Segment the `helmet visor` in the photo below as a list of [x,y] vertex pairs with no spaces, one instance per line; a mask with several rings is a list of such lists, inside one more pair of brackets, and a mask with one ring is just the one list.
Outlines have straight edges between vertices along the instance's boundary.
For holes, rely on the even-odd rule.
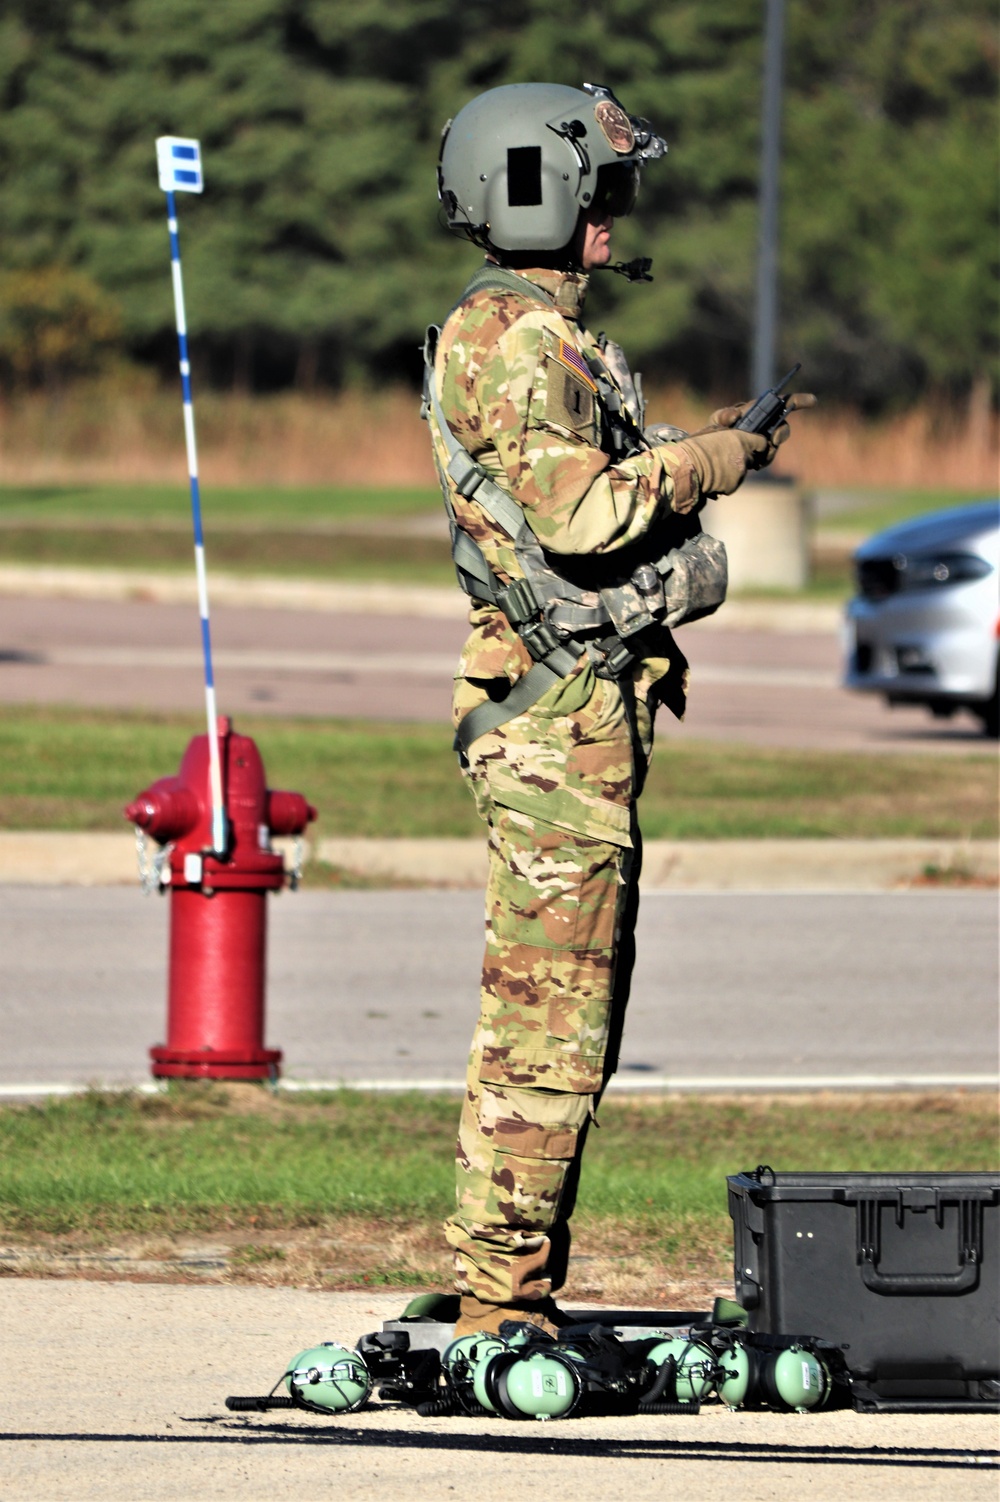
[[615,218],[626,216],[631,213],[636,203],[639,184],[639,166],[633,162],[620,162],[604,165],[598,169],[592,210],[599,214],[607,214]]

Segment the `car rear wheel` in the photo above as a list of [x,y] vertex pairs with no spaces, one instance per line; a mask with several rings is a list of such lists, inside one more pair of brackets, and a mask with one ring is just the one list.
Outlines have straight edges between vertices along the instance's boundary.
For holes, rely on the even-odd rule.
[[984,733],[987,737],[996,738],[1000,737],[1000,662],[998,662],[997,672],[994,690],[992,698],[976,708],[977,715],[982,720]]

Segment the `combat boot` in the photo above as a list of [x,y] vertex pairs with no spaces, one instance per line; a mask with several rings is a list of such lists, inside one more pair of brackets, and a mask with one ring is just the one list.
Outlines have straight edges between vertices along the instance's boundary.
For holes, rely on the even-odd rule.
[[531,1325],[554,1337],[558,1335],[559,1329],[573,1323],[572,1319],[560,1310],[551,1296],[534,1300],[518,1300],[507,1303],[493,1303],[479,1300],[473,1296],[465,1295],[461,1297],[459,1317],[455,1327],[455,1338],[465,1335],[478,1333],[499,1334],[501,1326],[506,1320]]

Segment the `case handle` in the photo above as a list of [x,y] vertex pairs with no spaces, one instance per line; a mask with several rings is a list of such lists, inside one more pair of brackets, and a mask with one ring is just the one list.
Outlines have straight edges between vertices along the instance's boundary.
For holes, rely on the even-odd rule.
[[936,1275],[930,1274],[883,1274],[870,1262],[863,1262],[861,1268],[861,1276],[866,1287],[874,1292],[885,1295],[943,1295],[964,1293],[976,1288],[979,1281],[979,1264],[967,1263],[956,1272]]
[[958,1231],[958,1267],[956,1271],[937,1274],[923,1273],[883,1273],[879,1271],[880,1249],[879,1196],[857,1198],[857,1250],[862,1279],[867,1289],[883,1295],[955,1295],[970,1291],[978,1287],[982,1249],[982,1203],[976,1200],[960,1199],[959,1204]]

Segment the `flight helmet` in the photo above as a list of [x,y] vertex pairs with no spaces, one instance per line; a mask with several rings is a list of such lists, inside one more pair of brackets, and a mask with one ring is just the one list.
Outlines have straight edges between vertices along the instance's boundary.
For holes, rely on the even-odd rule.
[[444,128],[438,168],[438,191],[448,226],[491,252],[559,252],[571,243],[581,211],[596,207],[618,217],[630,213],[635,204],[641,165],[666,153],[666,144],[646,120],[629,115],[608,87],[585,83],[582,89],[546,82],[500,86],[473,99]]

